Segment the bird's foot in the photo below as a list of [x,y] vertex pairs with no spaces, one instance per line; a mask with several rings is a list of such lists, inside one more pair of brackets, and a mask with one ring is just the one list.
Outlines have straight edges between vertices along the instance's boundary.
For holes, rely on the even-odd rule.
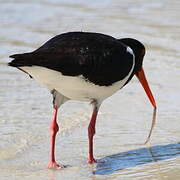
[[88,158],[87,162],[90,164],[97,163],[97,160],[93,158]]
[[65,166],[62,166],[58,164],[54,161],[55,162],[51,161],[48,163],[48,168],[53,169],[60,169],[64,167]]

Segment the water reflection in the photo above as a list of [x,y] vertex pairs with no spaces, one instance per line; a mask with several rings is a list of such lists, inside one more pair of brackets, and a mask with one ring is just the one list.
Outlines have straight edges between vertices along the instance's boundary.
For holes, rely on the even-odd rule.
[[132,150],[125,152],[120,153],[104,157],[105,158],[100,159],[98,165],[97,163],[96,170],[92,172],[94,173],[92,174],[102,175],[111,174],[115,172],[116,171],[123,169],[130,168],[140,165],[148,164],[149,163],[154,162],[171,159],[176,157],[179,156],[180,156],[180,142],[175,144],[160,145],[154,146],[147,148],[141,148]]

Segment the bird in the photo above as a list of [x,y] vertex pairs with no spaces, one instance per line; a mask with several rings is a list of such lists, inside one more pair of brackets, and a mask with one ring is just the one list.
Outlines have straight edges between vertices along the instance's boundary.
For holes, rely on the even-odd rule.
[[[88,158],[87,162],[91,164],[98,161],[94,158],[93,143],[93,138],[95,134],[95,128],[98,111],[103,101],[125,86],[132,79],[134,75],[138,78],[144,89],[154,109],[154,114],[156,111],[156,103],[147,81],[143,67],[143,61],[145,54],[145,46],[138,40],[131,38],[123,38],[119,39],[102,33],[76,31],[74,32],[67,32],[57,35],[49,40],[40,47],[34,51],[21,54],[15,54],[10,56],[10,58],[14,58],[7,64],[10,66],[15,67],[22,71],[49,90],[53,98],[53,118],[50,124],[50,159],[48,164],[48,168],[55,168],[53,169],[63,168],[63,165],[56,162],[55,155],[55,143],[56,135],[59,130],[59,126],[57,120],[57,115],[59,107],[66,102],[70,100],[85,101],[90,102],[93,107],[93,112],[88,127],[88,137],[89,145]],[[153,118],[153,122],[151,126],[151,130],[148,137],[148,141],[155,123],[155,118]]]

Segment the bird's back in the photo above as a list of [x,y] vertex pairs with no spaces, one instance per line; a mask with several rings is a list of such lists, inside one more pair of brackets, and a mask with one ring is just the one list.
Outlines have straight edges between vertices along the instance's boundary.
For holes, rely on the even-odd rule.
[[86,80],[98,85],[103,86],[113,85],[112,84],[125,78],[130,71],[133,65],[133,54],[129,53],[126,45],[118,41],[114,38],[110,36],[102,34],[97,33],[77,32],[69,32],[71,33],[66,33],[56,36],[48,41],[42,46],[36,50],[30,53],[12,55],[13,61],[8,64],[15,67],[30,66],[39,66],[44,67],[60,72],[64,75],[69,76],[77,76],[82,75]]

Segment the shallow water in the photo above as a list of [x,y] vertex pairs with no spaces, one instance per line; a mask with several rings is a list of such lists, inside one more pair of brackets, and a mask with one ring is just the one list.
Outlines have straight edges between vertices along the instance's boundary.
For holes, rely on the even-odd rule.
[[[162,180],[167,179],[180,180],[180,174],[180,85],[179,81],[180,77],[180,36],[179,32],[180,26],[180,0],[156,0],[151,1],[145,0],[106,0],[93,2],[89,0],[68,1],[62,0],[34,0],[30,1],[14,0],[0,0],[0,107],[0,179],[46,179],[50,180],[63,179],[89,179],[94,180],[127,179],[154,179]],[[43,88],[23,73],[6,65],[9,54],[26,52],[33,50],[55,35],[63,32],[76,30],[106,33],[118,38],[127,37],[137,38],[146,45],[147,51],[144,61],[144,68],[158,105],[157,123],[149,145],[143,145],[150,127],[152,114],[152,108],[145,94],[135,77],[128,85],[111,97],[104,101],[97,120],[97,132],[95,138],[95,155],[98,160],[98,164],[90,165],[86,164],[87,146],[87,127],[92,109],[88,103],[73,101],[64,104],[59,112],[60,133],[58,134],[56,150],[57,161],[68,166],[62,170],[47,170],[47,166],[49,150],[49,123],[52,117],[52,98],[49,92]]]

